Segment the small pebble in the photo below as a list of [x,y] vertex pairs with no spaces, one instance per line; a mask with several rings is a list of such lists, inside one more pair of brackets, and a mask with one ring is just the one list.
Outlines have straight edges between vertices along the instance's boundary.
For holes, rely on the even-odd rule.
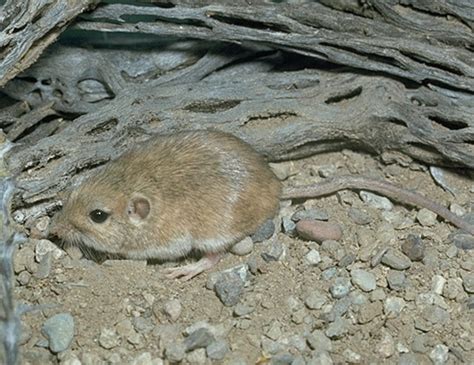
[[308,344],[312,350],[317,351],[332,351],[332,342],[324,332],[320,330],[314,330],[311,334],[307,336],[307,340]]
[[383,255],[383,256],[381,260],[382,263],[391,268],[398,270],[405,270],[411,267],[411,262],[409,258],[400,252],[390,249]]
[[48,240],[43,239],[36,242],[35,249],[35,259],[37,262],[41,262],[43,256],[44,256],[49,253],[52,253],[52,257],[56,260],[61,258],[64,254],[65,253],[54,244]]
[[321,258],[319,253],[317,250],[313,249],[311,249],[305,256],[305,260],[309,265],[313,265],[313,266],[318,264],[321,262]]
[[327,298],[324,294],[317,290],[314,290],[306,297],[304,302],[307,307],[312,310],[317,310],[321,309],[323,305],[327,302]]
[[334,339],[341,338],[348,330],[348,321],[340,317],[337,317],[334,322],[330,323],[325,332],[325,333],[329,338]]
[[412,261],[420,261],[424,258],[425,254],[425,245],[423,241],[420,236],[411,234],[410,233],[404,241],[401,246],[402,252]]
[[229,346],[225,340],[219,339],[215,341],[214,341],[206,347],[206,352],[209,359],[214,360],[222,360],[230,350]]
[[25,270],[25,271],[20,272],[17,277],[18,282],[23,286],[27,285],[30,281],[32,276],[29,272]]
[[376,349],[377,347],[377,352],[384,358],[388,358],[392,356],[394,354],[395,350],[395,344],[393,338],[389,333],[385,333],[385,334],[381,341],[377,344]]
[[463,207],[456,203],[451,203],[449,208],[451,212],[459,216],[463,216],[466,214],[466,210]]
[[437,214],[425,208],[423,208],[418,211],[416,218],[419,223],[423,226],[427,226],[430,227],[436,224],[437,220]]
[[42,256],[34,276],[40,279],[44,279],[48,277],[49,277],[51,271],[52,265],[52,252],[48,252],[48,253]]
[[195,331],[191,333],[188,337],[186,337],[183,343],[186,352],[192,351],[199,348],[205,348],[211,344],[215,340],[213,334],[206,328],[200,328]]
[[291,219],[295,222],[297,222],[301,220],[311,220],[326,221],[330,218],[327,212],[321,209],[313,208],[309,208],[311,209],[300,210],[294,213],[291,217]]
[[230,253],[231,252],[236,255],[240,256],[244,256],[249,254],[253,251],[254,245],[254,241],[249,237],[247,237],[233,245],[230,249]]
[[272,237],[275,231],[275,225],[272,219],[268,219],[264,224],[260,226],[257,230],[251,237],[252,241],[255,243],[261,242],[266,240]]
[[255,307],[247,305],[241,303],[237,303],[234,308],[233,314],[238,317],[246,316],[249,314],[250,314],[255,311]]
[[183,344],[179,342],[172,342],[166,348],[164,352],[164,354],[167,360],[168,360],[172,363],[176,362],[180,362],[184,359],[185,355],[185,348]]
[[339,278],[336,278],[333,284],[330,288],[330,292],[333,298],[337,299],[341,298],[345,296],[349,293],[351,286],[349,279],[345,278],[337,277]]
[[180,316],[182,311],[182,307],[181,302],[177,299],[171,299],[164,303],[163,308],[163,313],[169,318],[171,322],[175,322],[179,317]]
[[282,218],[282,229],[285,234],[292,235],[295,233],[296,229],[296,223],[290,218],[285,216],[283,217]]
[[341,239],[342,235],[342,229],[338,224],[327,222],[311,220],[299,220],[296,225],[296,229],[298,233],[302,238],[318,242],[322,242],[326,240],[337,240]]
[[465,250],[473,250],[474,248],[474,236],[467,234],[461,233],[457,233],[452,236],[452,240],[455,246],[460,249]]
[[343,268],[348,266],[352,264],[356,259],[357,258],[355,254],[352,253],[348,253],[343,256],[338,263],[338,266]]
[[474,294],[474,274],[473,272],[470,272],[466,273],[462,273],[461,276],[464,289],[468,294]]
[[270,243],[270,247],[266,251],[261,254],[261,257],[267,262],[279,261],[280,260],[285,257],[285,247],[283,243],[279,240],[275,239]]
[[360,324],[365,324],[370,322],[377,317],[382,315],[383,313],[383,307],[381,302],[379,301],[375,301],[377,302],[370,302],[360,308],[357,319]]
[[396,291],[401,290],[406,286],[406,276],[404,272],[402,271],[394,270],[390,270],[387,274],[387,280],[389,288]]
[[120,345],[120,337],[115,330],[116,329],[106,328],[102,328],[101,332],[100,332],[98,340],[100,346],[106,349],[111,349]]
[[359,269],[353,269],[351,272],[351,276],[353,284],[354,284],[362,290],[366,292],[368,292],[373,291],[376,287],[376,280],[375,275],[365,270]]
[[33,250],[30,245],[25,246],[16,252],[13,263],[14,265],[14,272],[19,273],[25,270],[25,269],[32,273],[36,271],[35,254]]
[[238,303],[241,295],[244,288],[244,282],[239,275],[233,272],[224,272],[219,278],[214,285],[214,289],[218,297],[225,306],[232,306]]
[[432,278],[432,292],[439,295],[442,295],[444,286],[446,282],[446,280],[443,276],[439,275],[434,275]]
[[392,315],[398,316],[405,306],[406,304],[405,300],[403,298],[395,297],[389,297],[385,300],[384,307],[384,311],[387,316]]
[[437,344],[429,354],[430,359],[432,360],[434,365],[439,365],[444,364],[448,361],[449,357],[449,347],[446,346],[442,344]]
[[348,348],[347,348],[343,351],[343,355],[347,363],[352,364],[357,364],[361,363],[362,357],[361,355],[355,352]]
[[370,215],[364,211],[361,210],[353,207],[352,207],[348,210],[348,215],[355,224],[360,225],[366,225],[371,223],[372,219]]
[[53,316],[46,320],[42,327],[42,332],[49,341],[49,347],[53,353],[58,353],[64,351],[69,347],[73,339],[74,335],[74,320],[72,316],[68,313],[62,313]]
[[370,192],[365,191],[361,191],[359,194],[362,200],[369,205],[377,209],[388,211],[390,211],[393,209],[393,205],[390,201],[390,200],[386,198]]

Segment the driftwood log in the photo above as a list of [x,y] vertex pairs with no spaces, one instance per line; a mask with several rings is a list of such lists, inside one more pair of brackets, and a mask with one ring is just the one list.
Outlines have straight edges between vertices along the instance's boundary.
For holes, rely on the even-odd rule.
[[[0,85],[4,85],[0,100],[0,126],[15,145],[5,156],[8,167],[17,177],[18,192],[14,205],[17,221],[32,220],[55,206],[55,195],[73,179],[89,172],[154,133],[166,133],[186,129],[221,129],[240,136],[273,161],[291,159],[343,148],[363,149],[377,155],[393,151],[428,164],[474,168],[474,36],[474,6],[470,0],[445,1],[321,1],[317,3],[283,4],[220,2],[218,6],[203,2],[175,1],[150,5],[136,4],[98,4],[92,1],[31,1],[21,4],[13,0],[2,7],[0,41]],[[30,66],[48,44],[48,49]],[[57,42],[50,44],[62,32]]]

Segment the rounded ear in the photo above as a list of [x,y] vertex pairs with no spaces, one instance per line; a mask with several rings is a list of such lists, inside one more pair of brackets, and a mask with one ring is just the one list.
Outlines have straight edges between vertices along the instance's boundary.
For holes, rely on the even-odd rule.
[[139,224],[143,222],[149,215],[151,208],[151,204],[149,200],[145,197],[141,195],[135,195],[130,198],[127,207],[127,214],[130,220],[135,224]]

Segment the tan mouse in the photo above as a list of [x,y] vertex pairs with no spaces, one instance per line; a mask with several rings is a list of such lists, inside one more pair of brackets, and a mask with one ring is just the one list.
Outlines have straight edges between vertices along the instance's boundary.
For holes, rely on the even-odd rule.
[[69,192],[62,210],[53,217],[49,232],[67,242],[82,244],[100,251],[115,254],[131,259],[149,259],[172,260],[184,257],[192,251],[202,253],[202,258],[195,263],[166,270],[169,277],[181,277],[186,280],[193,277],[215,265],[226,250],[241,239],[253,233],[266,221],[277,213],[280,199],[311,198],[322,196],[344,189],[370,190],[407,204],[424,207],[433,211],[446,220],[474,235],[474,227],[438,204],[418,194],[397,187],[389,183],[357,176],[342,176],[312,185],[282,190],[280,183],[262,157],[247,143],[227,133],[211,131],[193,131],[155,137],[111,162],[100,172]]

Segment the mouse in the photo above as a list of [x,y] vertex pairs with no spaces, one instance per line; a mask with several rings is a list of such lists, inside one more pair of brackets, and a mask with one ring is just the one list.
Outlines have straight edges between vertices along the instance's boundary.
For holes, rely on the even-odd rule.
[[420,194],[396,186],[386,181],[355,175],[345,175],[327,179],[314,184],[284,189],[264,158],[250,145],[232,134],[218,131],[186,131],[165,135],[156,135],[108,163],[102,170],[66,192],[62,209],[53,216],[49,228],[49,236],[54,236],[68,243],[81,245],[128,259],[171,261],[183,258],[196,251],[201,257],[198,261],[164,270],[167,277],[188,280],[213,267],[231,246],[255,232],[262,225],[277,214],[281,200],[317,198],[345,189],[373,191],[402,203],[429,209],[456,226],[474,235],[474,226],[456,215],[443,206]]

